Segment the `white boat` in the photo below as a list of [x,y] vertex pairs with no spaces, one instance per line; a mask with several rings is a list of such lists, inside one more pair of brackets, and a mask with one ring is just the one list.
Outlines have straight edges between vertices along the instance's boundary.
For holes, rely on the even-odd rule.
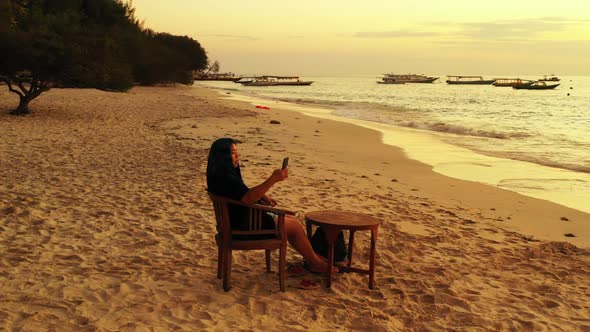
[[560,80],[557,76],[553,75],[543,75],[545,76],[537,81],[554,82],[559,82]]
[[278,76],[267,75],[255,77],[251,80],[245,81],[243,82],[239,81],[236,83],[240,83],[245,86],[304,86],[311,85],[314,81],[301,81],[298,76]]
[[415,83],[431,83],[438,79],[438,77],[432,77],[423,75],[413,74],[397,74],[389,73],[387,74],[383,74],[381,81],[377,81],[377,83],[382,84],[394,84]]

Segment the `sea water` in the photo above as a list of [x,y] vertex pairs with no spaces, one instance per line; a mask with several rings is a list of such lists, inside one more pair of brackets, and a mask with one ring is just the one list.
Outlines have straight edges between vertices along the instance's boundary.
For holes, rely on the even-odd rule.
[[[545,199],[590,213],[590,96],[590,77],[561,77],[561,85],[553,90],[524,90],[488,85],[447,85],[444,76],[433,84],[377,84],[377,75],[351,77],[304,77],[315,82],[309,86],[286,86],[250,87],[231,82],[200,82],[196,83],[236,94],[303,106],[299,110],[314,116],[330,117],[382,131],[384,143],[402,147],[410,158],[430,164],[436,172],[458,178],[486,183],[534,197]],[[511,75],[489,75],[484,78],[506,77]],[[520,77],[524,79],[537,79],[541,77]]]

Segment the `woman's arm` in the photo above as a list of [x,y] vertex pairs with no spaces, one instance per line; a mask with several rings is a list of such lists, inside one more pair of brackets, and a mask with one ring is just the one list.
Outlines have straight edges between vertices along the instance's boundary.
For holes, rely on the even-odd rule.
[[277,205],[277,202],[269,196],[266,194],[261,197],[261,198],[258,202],[261,204],[271,206],[273,207]]
[[269,178],[262,183],[254,187],[250,188],[248,192],[242,197],[241,202],[248,204],[252,204],[256,202],[262,198],[266,193],[275,183],[285,180],[288,176],[288,169],[276,169]]

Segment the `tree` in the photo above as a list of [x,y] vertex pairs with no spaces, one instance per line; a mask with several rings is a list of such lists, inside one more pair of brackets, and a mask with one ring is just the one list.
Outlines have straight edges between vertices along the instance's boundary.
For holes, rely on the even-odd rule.
[[220,65],[218,61],[216,60],[212,63],[214,64],[210,64],[207,69],[207,73],[218,73],[220,69]]
[[130,6],[114,0],[9,0],[3,5],[7,7],[9,21],[0,32],[0,78],[8,87],[9,91],[17,94],[20,99],[19,106],[11,114],[29,114],[28,103],[53,86],[66,86],[92,87],[122,91],[129,89],[133,82],[132,69],[124,55],[122,39],[123,31],[140,30],[132,17],[133,11]]
[[208,62],[206,52],[197,41],[186,36],[176,36],[144,29],[134,16],[132,5],[121,0],[0,0],[0,80],[6,84],[9,90],[20,97],[19,105],[11,114],[27,114],[29,102],[54,86],[96,88],[105,90],[126,91],[136,82],[143,84],[153,84],[164,82],[192,83],[192,72],[206,67]]
[[149,85],[161,82],[176,82],[186,84],[192,84],[193,80],[193,72],[201,69],[205,67],[207,63],[207,59],[206,52],[197,41],[187,36],[177,36],[165,33],[156,33],[150,30],[146,30],[144,47],[141,53],[136,56],[134,73],[136,79],[140,84]]
[[220,69],[220,66],[219,61],[216,60],[212,63],[211,64],[208,60],[206,66],[203,70],[202,69],[199,73],[200,76],[206,76],[212,73],[218,73]]

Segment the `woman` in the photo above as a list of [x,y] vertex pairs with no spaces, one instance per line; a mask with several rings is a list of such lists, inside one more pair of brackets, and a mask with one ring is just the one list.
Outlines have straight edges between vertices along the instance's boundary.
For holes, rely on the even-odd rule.
[[[207,167],[207,184],[209,192],[213,194],[230,198],[248,204],[252,204],[259,201],[274,207],[277,203],[266,194],[271,187],[278,182],[285,180],[288,176],[288,168],[274,170],[270,177],[260,184],[250,188],[243,182],[240,170],[238,153],[236,141],[230,138],[220,138],[213,143],[210,149]],[[287,215],[285,219],[285,228],[288,241],[304,258],[311,272],[320,272],[327,271],[328,263],[314,252],[301,224],[297,219]],[[247,211],[245,207],[231,205],[229,213],[233,229],[248,229]],[[263,228],[273,230],[276,226],[276,220],[269,215],[265,215],[263,222]]]

